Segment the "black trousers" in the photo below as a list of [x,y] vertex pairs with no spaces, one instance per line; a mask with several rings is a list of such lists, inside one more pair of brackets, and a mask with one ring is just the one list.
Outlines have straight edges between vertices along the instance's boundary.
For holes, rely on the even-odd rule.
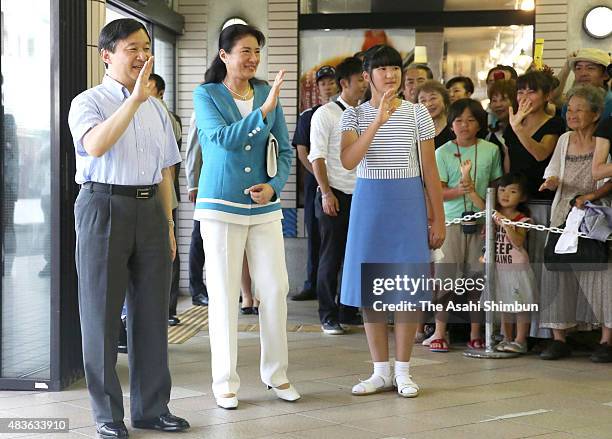
[[304,283],[304,290],[315,290],[317,283],[317,275],[319,263],[320,241],[318,220],[315,214],[315,200],[318,184],[314,175],[306,171],[304,178],[304,219],[308,240],[307,265],[307,270],[306,279]]
[[171,279],[171,263],[169,249],[167,222],[162,205],[157,195],[149,199],[139,199],[92,190],[82,187],[74,206],[77,243],[75,257],[78,276],[79,304],[85,376],[96,423],[117,422],[124,418],[122,389],[115,369],[117,357],[121,309],[125,299],[128,308],[127,325],[129,352],[128,357],[130,376],[130,407],[132,420],[147,420],[168,412],[171,384],[167,353],[168,341],[168,291]]
[[207,298],[208,294],[207,288],[203,280],[203,272],[205,261],[205,257],[202,239],[200,229],[200,222],[194,220],[194,226],[192,231],[189,255],[189,289],[190,293],[193,297],[199,294],[204,294]]
[[317,276],[317,294],[319,302],[319,316],[322,323],[326,321],[340,322],[349,321],[357,314],[359,308],[346,306],[339,304],[340,295],[338,291],[339,277],[344,259],[348,230],[352,196],[332,188],[334,194],[338,200],[340,210],[337,216],[329,216],[323,211],[321,193],[317,192],[315,205],[316,215],[319,224],[320,240],[319,266]]
[[169,316],[175,316],[177,313],[177,304],[179,293],[180,267],[180,262],[178,244],[178,224],[177,215],[178,209],[173,209],[172,213],[173,219],[175,222],[174,230],[175,236],[177,243],[176,255],[172,267],[172,277],[170,289],[169,310]]

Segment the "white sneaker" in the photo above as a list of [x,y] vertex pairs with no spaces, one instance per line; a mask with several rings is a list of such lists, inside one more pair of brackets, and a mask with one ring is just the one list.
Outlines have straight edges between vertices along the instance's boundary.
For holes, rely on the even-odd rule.
[[410,398],[418,396],[419,391],[419,387],[411,378],[413,377],[410,375],[396,375],[393,381],[399,395],[403,397]]
[[302,397],[293,386],[294,385],[289,384],[289,387],[285,389],[281,389],[274,387],[268,386],[268,388],[274,391],[277,397],[283,400],[287,401],[292,402],[296,401]]
[[393,389],[392,378],[389,376],[385,376],[373,374],[371,377],[353,386],[352,390],[352,394],[358,396],[369,395],[386,391]]
[[226,397],[218,396],[215,395],[215,399],[218,406],[225,409],[230,410],[236,409],[238,405],[238,400],[236,396],[236,395],[230,397]]

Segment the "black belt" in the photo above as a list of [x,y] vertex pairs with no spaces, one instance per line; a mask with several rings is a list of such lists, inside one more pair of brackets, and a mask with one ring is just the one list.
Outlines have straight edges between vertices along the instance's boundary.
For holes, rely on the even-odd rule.
[[118,185],[92,182],[87,182],[82,185],[82,187],[93,192],[104,192],[113,195],[119,195],[139,199],[149,199],[153,197],[157,190],[157,185],[145,186]]

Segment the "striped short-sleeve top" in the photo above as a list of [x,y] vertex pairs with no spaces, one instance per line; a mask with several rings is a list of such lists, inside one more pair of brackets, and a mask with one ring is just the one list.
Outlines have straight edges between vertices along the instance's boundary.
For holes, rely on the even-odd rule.
[[[420,141],[432,139],[436,136],[433,122],[427,110],[423,105],[403,101],[385,124],[379,128],[366,154],[357,167],[357,177],[371,179],[391,179],[415,177],[420,175],[416,145],[417,123]],[[359,106],[347,108],[342,115],[341,124],[342,131],[352,130],[361,135],[375,119],[378,109],[371,106],[369,100]]]

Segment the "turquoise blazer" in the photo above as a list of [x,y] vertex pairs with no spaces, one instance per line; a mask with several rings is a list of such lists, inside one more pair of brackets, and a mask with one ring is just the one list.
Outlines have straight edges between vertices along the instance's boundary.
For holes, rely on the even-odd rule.
[[[280,105],[264,119],[259,109],[266,99],[271,87],[266,84],[253,82],[254,93],[253,110],[250,114],[243,118],[238,109],[231,94],[222,83],[210,83],[198,86],[194,92],[194,105],[199,142],[202,148],[202,165],[195,208],[194,219],[206,218],[246,224],[260,223],[282,218],[280,198],[280,194],[288,178],[293,154],[289,141],[287,128],[282,109]],[[276,192],[270,203],[261,206],[255,203],[246,189],[259,183],[269,183]],[[279,144],[279,153],[277,163],[277,175],[271,178],[267,175],[266,158],[267,145],[270,132],[275,136]]]

